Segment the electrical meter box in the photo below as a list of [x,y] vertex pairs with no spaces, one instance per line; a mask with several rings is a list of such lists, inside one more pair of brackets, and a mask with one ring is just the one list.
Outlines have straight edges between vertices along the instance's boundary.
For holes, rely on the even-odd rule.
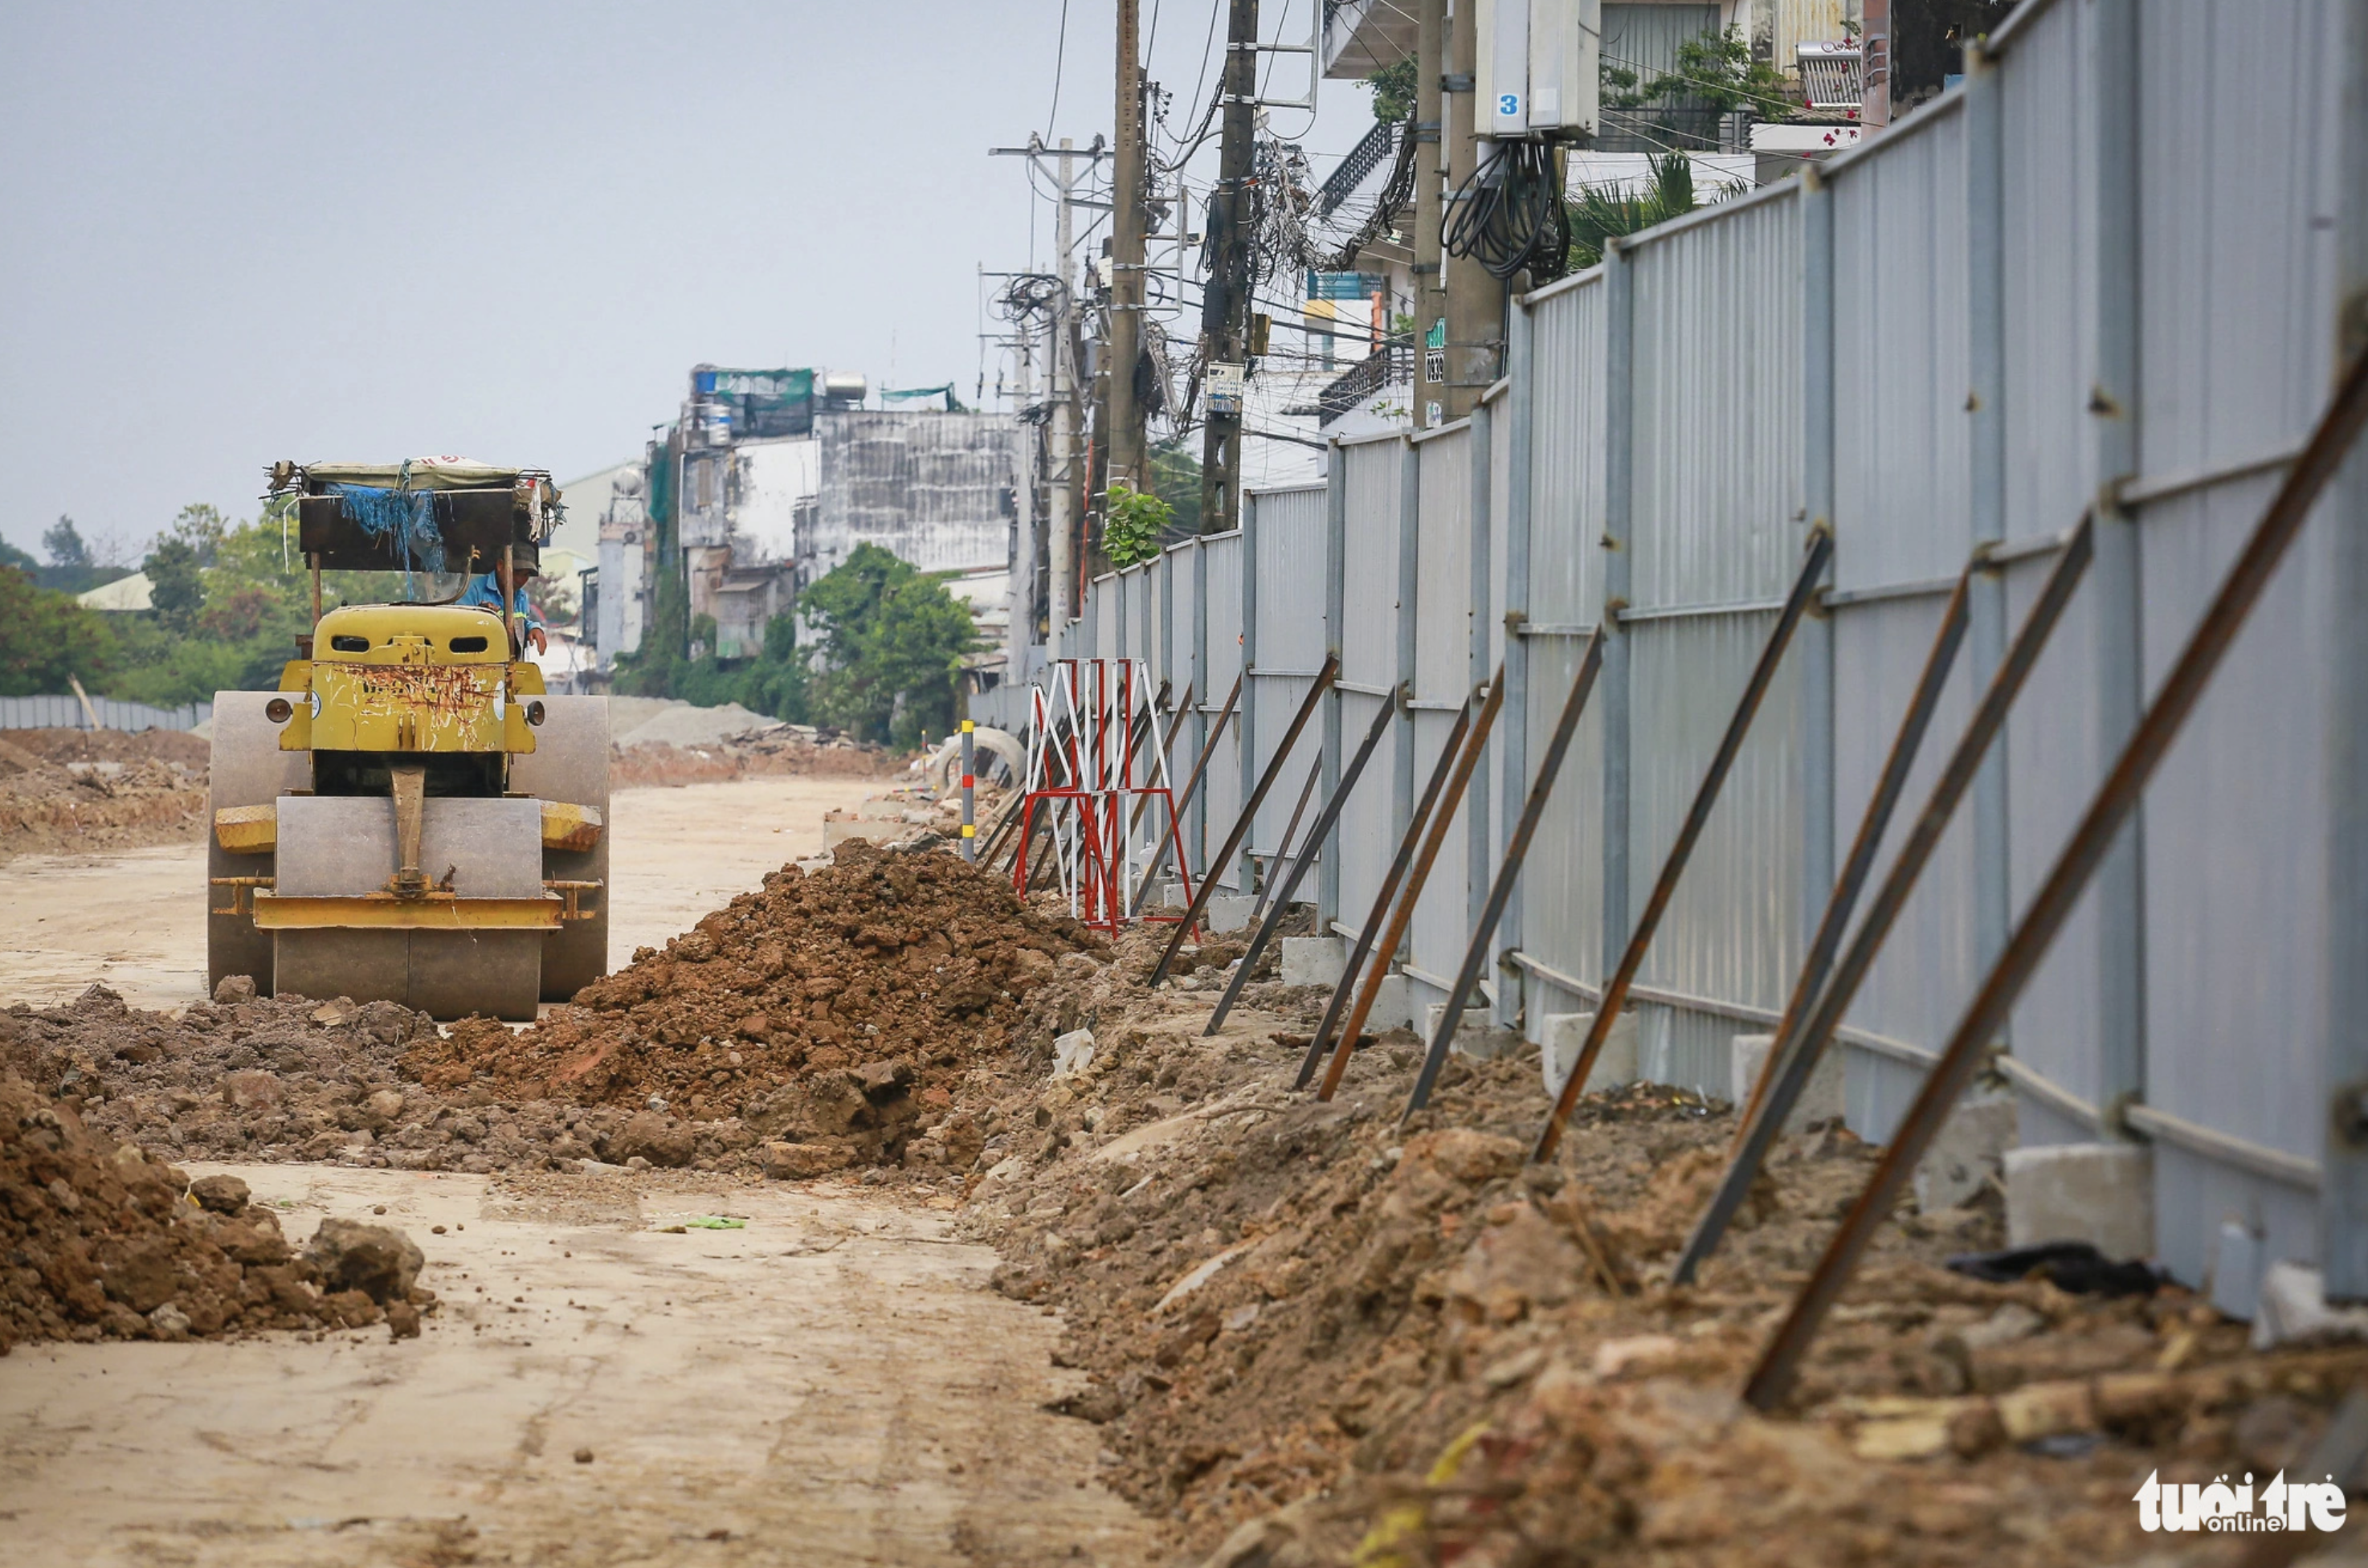
[[1503,140],[1545,139],[1581,140],[1596,135],[1600,97],[1601,0],[1475,0],[1475,129],[1480,136]]

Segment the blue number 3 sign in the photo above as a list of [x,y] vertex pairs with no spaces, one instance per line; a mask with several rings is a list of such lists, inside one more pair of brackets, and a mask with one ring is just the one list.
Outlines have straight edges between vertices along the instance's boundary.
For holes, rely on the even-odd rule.
[[1500,116],[1508,118],[1517,117],[1520,111],[1520,95],[1508,93],[1500,96],[1498,102],[1498,112]]

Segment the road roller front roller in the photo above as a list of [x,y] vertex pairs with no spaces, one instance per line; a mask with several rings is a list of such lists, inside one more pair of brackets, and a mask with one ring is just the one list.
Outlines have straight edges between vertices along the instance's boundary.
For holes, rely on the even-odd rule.
[[[540,669],[526,657],[528,629],[521,591],[560,509],[546,474],[440,459],[393,465],[277,465],[268,511],[296,534],[312,575],[313,627],[273,692],[220,692],[213,713],[209,858],[209,986],[246,974],[262,993],[393,1001],[447,1019],[472,1014],[530,1020],[541,1000],[564,1000],[607,970],[609,738],[606,698],[547,694]],[[379,572],[399,598],[322,609],[323,573]]]

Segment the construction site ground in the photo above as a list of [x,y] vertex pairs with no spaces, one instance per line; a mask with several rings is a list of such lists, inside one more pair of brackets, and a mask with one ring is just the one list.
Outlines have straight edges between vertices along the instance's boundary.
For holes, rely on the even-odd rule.
[[[1838,1122],[1788,1135],[1698,1285],[1672,1288],[1667,1271],[1733,1136],[1731,1108],[1693,1090],[1644,1084],[1586,1096],[1554,1162],[1523,1161],[1544,1105],[1534,1047],[1450,1061],[1430,1108],[1400,1119],[1422,1042],[1396,1028],[1360,1040],[1330,1103],[1291,1086],[1325,992],[1280,983],[1266,955],[1223,1028],[1203,1032],[1240,938],[1187,944],[1171,983],[1147,985],[1165,926],[1096,937],[1046,894],[1023,903],[947,853],[946,811],[861,778],[749,778],[616,796],[614,973],[521,1031],[326,999],[203,998],[196,855],[168,846],[0,866],[1,1212],[54,1252],[79,1225],[99,1273],[1,1266],[0,1562],[235,1563],[1134,1563],[1224,1568],[1565,1564],[2236,1562],[2244,1537],[2146,1535],[2132,1499],[2147,1478],[2297,1477],[2368,1358],[2356,1341],[2252,1351],[2246,1330],[2176,1284],[1972,1278],[1946,1262],[2003,1243],[1997,1189],[1893,1215],[1778,1411],[1748,1410],[1742,1381],[1876,1156]],[[399,1227],[423,1252],[417,1338],[362,1299],[268,1264],[324,1220]],[[178,1243],[247,1267],[151,1288],[94,1213],[155,1191],[160,1173],[206,1209],[165,1221]],[[2350,1561],[2348,1531],[2307,1561]]]

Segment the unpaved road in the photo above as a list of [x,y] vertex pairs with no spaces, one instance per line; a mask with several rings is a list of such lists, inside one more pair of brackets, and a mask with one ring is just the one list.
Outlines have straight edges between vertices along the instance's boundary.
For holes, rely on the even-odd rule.
[[[115,853],[22,857],[0,866],[0,1002],[61,1003],[102,980],[136,1006],[168,1009],[203,995],[205,860],[200,842]],[[883,786],[883,781],[829,778],[758,778],[715,784],[620,790],[612,799],[610,963],[625,964],[637,946],[660,944],[789,859],[820,854],[824,812],[854,806]]]
[[[1094,1486],[1095,1427],[1037,1408],[1060,1391],[1049,1358],[1055,1322],[983,1289],[992,1254],[945,1240],[943,1215],[866,1199],[853,1187],[652,1186],[620,1176],[540,1178],[517,1190],[478,1177],[304,1165],[189,1166],[236,1173],[302,1237],[326,1214],[401,1225],[430,1251],[425,1279],[445,1301],[418,1341],[390,1342],[383,1330],[227,1344],[28,1345],[0,1362],[0,1562],[32,1564],[630,1564],[1145,1562],[1149,1530],[1122,1503]],[[746,1230],[665,1233],[663,1226],[715,1212],[746,1217]]]
[[[301,1241],[325,1213],[401,1225],[427,1251],[427,1282],[445,1301],[420,1340],[391,1343],[383,1331],[205,1344],[26,1345],[0,1362],[0,1565],[517,1565],[1150,1563],[1160,1557],[1155,1528],[1096,1483],[1096,1428],[1041,1408],[1066,1386],[1049,1360],[1058,1324],[985,1288],[992,1253],[947,1240],[943,1213],[837,1184],[745,1187],[684,1172],[489,1178],[290,1164],[233,1168]],[[0,1002],[61,1000],[102,979],[139,1005],[164,1008],[198,999],[203,973],[202,858],[192,847],[20,860],[0,869]],[[823,811],[854,804],[881,786],[862,780],[770,778],[619,793],[614,803],[612,962],[677,932],[786,860],[820,851]],[[666,1232],[665,1225],[710,1213],[745,1217],[746,1230]]]

